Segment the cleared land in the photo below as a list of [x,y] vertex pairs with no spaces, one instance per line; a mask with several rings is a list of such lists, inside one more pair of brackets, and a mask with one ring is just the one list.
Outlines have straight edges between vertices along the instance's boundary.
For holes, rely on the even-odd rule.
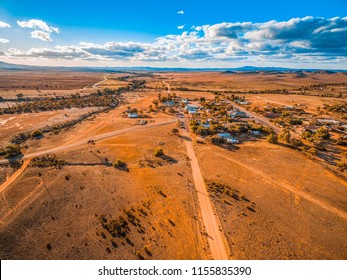
[[[93,97],[86,108],[68,108],[56,110],[40,111],[0,115],[0,148],[13,145],[13,135],[26,132],[30,136],[18,145],[22,153],[10,159],[13,169],[5,158],[12,150],[3,150],[0,160],[0,255],[2,259],[280,259],[347,259],[347,191],[346,174],[338,165],[344,158],[347,148],[336,141],[345,135],[343,125],[346,120],[343,109],[346,98],[346,74],[325,72],[316,73],[302,72],[293,73],[277,72],[225,73],[111,73],[27,72],[3,71],[1,75],[0,96],[16,104],[52,99],[57,100],[63,96],[68,100],[74,94],[79,93],[86,98]],[[307,152],[318,143],[303,139],[297,129],[315,125],[318,118],[335,119],[340,125],[328,127],[329,139],[320,140],[326,150],[317,150],[317,154]],[[251,133],[260,126],[258,119],[265,119],[262,125],[278,133],[291,128],[291,137],[302,140],[307,149],[301,149],[283,141],[273,145],[265,141],[269,134],[265,128],[258,136]],[[216,134],[229,132],[239,142],[235,144],[221,143]],[[228,115],[237,110],[252,114],[255,118],[232,118]],[[75,120],[92,111],[98,112],[67,127],[58,125]],[[186,112],[184,101],[199,107],[196,115]],[[278,114],[283,126],[265,115],[271,110]],[[49,126],[56,129],[35,136],[32,132]],[[292,106],[304,111],[290,113],[282,109],[286,106]],[[112,99],[112,104],[95,102],[99,97]],[[302,119],[303,124],[294,126],[287,124],[294,119]],[[23,98],[19,92],[31,100],[14,100]],[[203,123],[208,129],[200,129]],[[157,153],[161,148],[164,154]],[[14,105],[10,103],[2,108]]]

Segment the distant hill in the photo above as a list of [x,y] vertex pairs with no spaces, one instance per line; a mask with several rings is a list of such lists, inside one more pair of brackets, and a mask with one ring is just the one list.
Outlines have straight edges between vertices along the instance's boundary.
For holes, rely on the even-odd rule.
[[347,72],[347,70],[337,70],[315,69],[296,69],[292,68],[272,67],[264,67],[246,66],[235,68],[170,68],[148,67],[73,67],[51,66],[35,66],[15,64],[11,64],[4,62],[0,62],[0,70],[4,70],[41,71],[68,71],[91,72],[117,72],[140,71],[163,72],[194,72],[198,71],[207,72],[211,71],[216,72],[221,72],[225,74],[233,74],[241,72],[252,73],[267,72],[268,74],[275,73],[296,72],[300,77],[301,73],[297,71],[314,72],[318,72],[324,74],[332,74],[338,72]]

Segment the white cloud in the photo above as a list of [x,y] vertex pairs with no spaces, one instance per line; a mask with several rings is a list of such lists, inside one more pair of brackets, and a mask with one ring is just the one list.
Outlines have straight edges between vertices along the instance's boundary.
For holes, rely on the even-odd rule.
[[183,15],[184,13],[184,11],[182,10],[180,11],[178,11],[177,14],[179,14]]
[[0,43],[6,43],[10,42],[8,39],[0,38]]
[[[26,51],[13,50],[6,53],[7,57],[34,58],[39,57],[58,60],[63,59],[97,61],[159,62],[164,61],[168,63],[174,62],[215,61],[222,63],[232,61],[273,61],[293,63],[300,62],[318,63],[324,61],[343,63],[347,64],[347,18],[338,18],[330,19],[307,17],[303,18],[295,18],[285,22],[270,21],[262,23],[242,22],[231,23],[225,22],[212,25],[195,26],[177,35],[172,34],[165,36],[159,37],[151,43],[135,42],[108,42],[104,44],[98,44],[90,42],[81,42],[77,45],[67,46],[57,46],[53,48],[39,48]],[[50,34],[54,32],[54,28],[40,24],[40,29],[36,28],[39,24],[32,22],[25,24],[35,29],[31,33],[32,37],[45,41],[51,41]],[[184,25],[176,27],[184,30]]]
[[31,32],[31,37],[35,39],[37,39],[48,42],[51,42],[52,40],[50,36],[50,33],[48,32],[43,31],[39,30],[35,30]]
[[11,26],[11,25],[5,22],[1,21],[0,22],[0,28],[10,28]]
[[51,33],[58,33],[60,32],[58,28],[47,25],[47,23],[41,20],[33,19],[30,20],[26,21],[17,21],[17,23],[20,27],[25,28],[33,29],[35,30],[31,32],[31,37],[35,39],[38,39],[44,41],[52,41],[51,36],[50,38]]
[[177,26],[177,29],[184,29],[185,25],[179,25],[181,26]]

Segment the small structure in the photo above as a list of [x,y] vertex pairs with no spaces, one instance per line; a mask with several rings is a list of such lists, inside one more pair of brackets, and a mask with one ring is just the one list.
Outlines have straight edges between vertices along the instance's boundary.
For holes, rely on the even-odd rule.
[[331,119],[317,119],[317,120],[320,124],[331,125],[339,125],[340,123],[339,121]]
[[201,107],[199,105],[187,104],[185,108],[185,110],[190,111],[196,111]]
[[247,101],[239,101],[238,104],[243,105],[248,105],[251,103]]
[[202,123],[202,125],[204,128],[208,128],[208,130],[211,126],[212,125],[208,122],[204,122],[206,123]]
[[190,110],[189,108],[188,113],[192,115],[197,113],[197,110],[191,109]]
[[128,118],[138,118],[138,114],[136,113],[128,113]]
[[163,102],[163,106],[167,107],[171,107],[175,105],[175,101],[174,100],[171,100]]
[[239,143],[239,140],[235,138],[227,138],[226,140],[228,143],[235,144]]
[[246,113],[242,111],[235,111],[233,112],[229,115],[233,118],[243,118],[247,117]]
[[296,131],[301,134],[307,131],[311,132],[312,133],[316,133],[319,127],[312,125],[307,125],[309,126],[305,126],[297,128]]
[[261,131],[256,130],[252,130],[251,133],[251,134],[256,135],[261,135]]
[[231,138],[231,137],[230,133],[218,133],[217,135],[222,138],[226,139]]

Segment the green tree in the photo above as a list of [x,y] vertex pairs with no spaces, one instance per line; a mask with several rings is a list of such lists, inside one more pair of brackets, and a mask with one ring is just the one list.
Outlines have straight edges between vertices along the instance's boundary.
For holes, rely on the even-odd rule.
[[268,142],[272,144],[277,144],[278,142],[278,137],[275,133],[271,133],[267,136],[267,140],[266,138],[267,142]]
[[290,143],[291,135],[290,136],[290,131],[288,129],[284,129],[278,136],[278,139],[287,143]]
[[161,148],[156,148],[154,152],[154,156],[159,157],[163,156],[164,154],[163,149]]

